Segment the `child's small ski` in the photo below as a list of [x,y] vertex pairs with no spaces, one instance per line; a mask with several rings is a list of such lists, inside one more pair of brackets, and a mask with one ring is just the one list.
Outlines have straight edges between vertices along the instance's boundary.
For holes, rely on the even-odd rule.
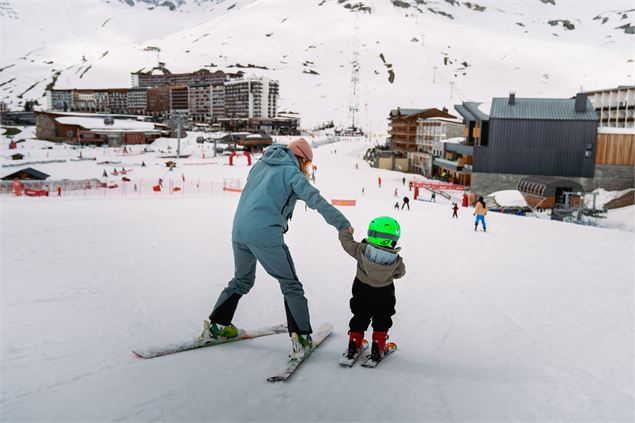
[[333,331],[333,326],[329,323],[323,323],[318,329],[316,334],[313,340],[313,344],[311,348],[305,351],[304,355],[300,358],[290,358],[288,361],[286,366],[277,374],[267,378],[267,381],[272,382],[284,381],[288,380],[301,364],[312,354]]
[[361,348],[353,357],[349,358],[348,355],[348,351],[344,352],[342,356],[339,361],[339,365],[343,367],[348,367],[348,368],[352,367],[364,351],[367,350],[368,346],[368,342],[364,339],[362,342],[362,346]]
[[180,342],[176,342],[168,345],[136,349],[132,351],[135,356],[146,359],[167,355],[190,350],[228,343],[251,339],[259,337],[283,333],[287,332],[287,325],[277,325],[251,330],[246,330],[240,329],[238,335],[232,338],[222,338],[216,339],[208,337],[202,339],[198,338],[192,338]]
[[367,356],[366,360],[360,365],[367,368],[373,368],[377,367],[379,363],[385,359],[388,356],[397,350],[397,345],[391,342],[387,344],[387,349],[383,356],[383,357],[377,359],[372,357],[372,353]]

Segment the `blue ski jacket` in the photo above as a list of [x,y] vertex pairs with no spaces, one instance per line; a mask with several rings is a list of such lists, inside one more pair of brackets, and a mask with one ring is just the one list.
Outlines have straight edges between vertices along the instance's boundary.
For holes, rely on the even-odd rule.
[[318,189],[311,185],[300,169],[298,160],[286,146],[278,144],[274,144],[268,148],[263,156],[253,167],[250,172],[238,204],[233,223],[232,240],[239,243],[264,246],[284,244],[283,234],[288,230],[288,221],[291,217],[297,200],[302,200],[312,209],[317,210],[329,224],[339,230],[351,227],[350,223],[341,212],[326,201],[320,194]]

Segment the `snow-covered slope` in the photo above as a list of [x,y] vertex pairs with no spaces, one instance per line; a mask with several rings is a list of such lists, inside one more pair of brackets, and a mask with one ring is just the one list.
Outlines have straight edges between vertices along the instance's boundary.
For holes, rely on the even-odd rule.
[[22,2],[8,0],[1,4],[2,39],[0,53],[0,98],[16,108],[28,99],[40,99],[48,85],[60,88],[87,87],[129,87],[131,72],[156,67],[158,54],[146,47],[160,47],[160,59],[173,72],[186,72],[205,67],[209,69],[238,70],[238,66],[256,66],[241,70],[281,80],[281,108],[301,112],[306,125],[333,119],[338,123],[348,123],[351,98],[351,73],[355,50],[359,53],[359,121],[370,130],[384,131],[386,114],[391,107],[449,107],[462,100],[487,100],[514,90],[521,96],[570,97],[579,89],[604,88],[632,82],[633,51],[632,2],[627,0],[585,1],[528,0],[520,2],[437,0],[294,1],[272,0],[247,0],[99,1]]
[[[472,209],[460,208],[458,220],[451,220],[451,205],[437,196],[439,203],[411,201],[412,211],[393,211],[395,187],[403,196],[402,173],[369,168],[359,159],[368,145],[360,142],[327,145],[316,149],[317,184],[327,198],[356,198],[359,205],[343,209],[360,240],[371,217],[393,214],[402,224],[401,246],[408,274],[396,283],[397,309],[391,336],[400,349],[376,370],[339,368],[336,360],[347,344],[350,290],[356,263],[342,251],[334,231],[316,213],[298,204],[286,239],[309,300],[314,327],[331,320],[336,331],[288,383],[272,385],[264,380],[284,363],[290,344],[286,334],[143,361],[133,358],[130,349],[197,334],[221,290],[232,275],[231,221],[239,196],[232,194],[195,198],[5,198],[1,200],[1,280],[0,421],[482,421],[630,421],[633,414],[633,233],[492,213],[487,216],[489,233],[473,232]],[[234,322],[247,328],[284,321],[284,308],[278,284],[259,268],[255,288],[242,299]],[[247,166],[224,167],[227,178],[245,178]],[[381,190],[375,185],[378,175],[384,180]]]

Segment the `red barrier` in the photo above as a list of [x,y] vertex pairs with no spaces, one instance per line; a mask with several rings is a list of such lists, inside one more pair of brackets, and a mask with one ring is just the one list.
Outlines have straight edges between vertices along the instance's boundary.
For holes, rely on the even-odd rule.
[[48,196],[49,194],[47,190],[39,189],[34,189],[26,188],[25,191],[25,195],[28,196],[36,197],[43,196]]
[[418,187],[425,187],[434,189],[439,190],[449,190],[464,191],[466,186],[446,183],[441,182],[423,181],[412,181],[413,186]]

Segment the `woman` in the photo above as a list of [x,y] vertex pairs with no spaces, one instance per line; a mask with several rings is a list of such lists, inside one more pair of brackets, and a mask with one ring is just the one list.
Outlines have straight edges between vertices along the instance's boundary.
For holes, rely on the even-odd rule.
[[271,145],[250,172],[234,217],[232,235],[232,243],[235,267],[234,277],[221,293],[209,318],[210,329],[206,327],[203,336],[222,337],[235,337],[239,331],[231,323],[240,298],[249,292],[255,281],[256,261],[260,263],[269,274],[278,280],[283,294],[289,333],[292,339],[293,353],[299,355],[311,345],[311,327],[307,300],[296,273],[289,249],[284,242],[283,234],[288,230],[288,221],[292,215],[297,199],[303,200],[309,207],[318,211],[328,223],[338,230],[347,229],[352,232],[350,223],[341,212],[327,202],[308,181],[307,177],[313,156],[311,148],[307,141],[301,138],[286,146],[277,144]]
[[482,223],[483,231],[486,232],[486,227],[485,216],[488,210],[482,195],[477,202],[474,214],[476,216],[475,225],[475,231],[477,231],[479,221]]

